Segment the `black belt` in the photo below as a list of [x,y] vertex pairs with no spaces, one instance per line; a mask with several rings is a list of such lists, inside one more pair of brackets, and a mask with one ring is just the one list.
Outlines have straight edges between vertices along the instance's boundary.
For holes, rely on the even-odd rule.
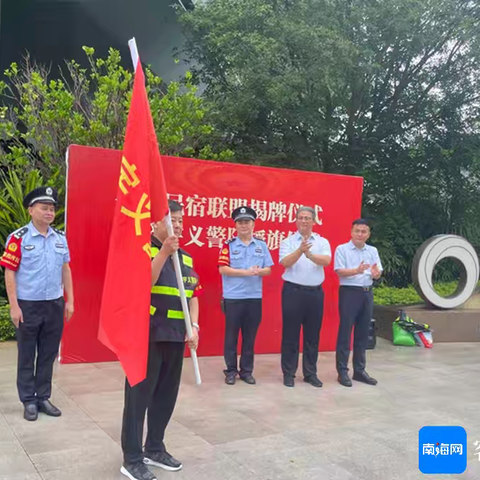
[[339,286],[342,288],[346,288],[356,290],[368,292],[373,290],[373,286],[364,287],[360,286],[354,286],[344,285]]
[[285,284],[299,289],[310,291],[317,291],[322,289],[322,285],[313,286],[309,286],[298,284],[292,282],[286,281],[284,281]]

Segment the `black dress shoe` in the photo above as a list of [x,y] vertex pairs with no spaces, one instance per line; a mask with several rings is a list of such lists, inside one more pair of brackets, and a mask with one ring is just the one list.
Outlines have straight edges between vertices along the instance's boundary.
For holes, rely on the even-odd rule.
[[290,376],[284,376],[284,385],[287,387],[294,387],[294,377]]
[[371,385],[375,385],[378,383],[377,380],[371,377],[367,374],[368,373],[364,371],[362,372],[354,372],[353,379],[357,381]]
[[254,377],[250,374],[249,375],[241,376],[240,378],[246,383],[251,385],[255,385],[256,383],[256,381]]
[[228,385],[235,385],[236,379],[236,375],[226,375],[225,379],[225,383]]
[[323,385],[323,383],[319,380],[317,376],[313,375],[315,376],[306,377],[304,378],[304,382],[308,383],[317,388],[321,388]]
[[346,387],[352,387],[352,382],[349,376],[346,372],[341,372],[343,373],[339,373],[338,378],[338,382],[342,385]]
[[45,401],[39,401],[38,404],[38,408],[40,412],[44,413],[49,416],[55,417],[59,417],[62,414],[60,410],[56,407],[48,400],[43,400]]
[[30,403],[24,405],[24,416],[25,420],[30,421],[36,421],[38,417],[38,408],[36,403]]

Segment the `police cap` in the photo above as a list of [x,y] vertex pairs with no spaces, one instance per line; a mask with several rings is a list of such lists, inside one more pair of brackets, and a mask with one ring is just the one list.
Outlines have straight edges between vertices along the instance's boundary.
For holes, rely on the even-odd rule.
[[235,222],[239,220],[256,220],[257,216],[255,210],[250,207],[246,206],[242,206],[235,209],[232,213],[232,218]]
[[44,203],[50,203],[56,206],[58,202],[58,197],[57,193],[55,189],[51,187],[38,187],[26,195],[23,201],[23,204],[25,208],[32,206],[37,202]]

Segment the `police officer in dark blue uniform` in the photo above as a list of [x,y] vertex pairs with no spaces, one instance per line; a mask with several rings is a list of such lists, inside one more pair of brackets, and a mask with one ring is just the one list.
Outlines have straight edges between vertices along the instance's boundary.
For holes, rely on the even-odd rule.
[[[256,335],[261,321],[262,311],[262,277],[270,274],[273,263],[268,247],[264,241],[254,237],[253,232],[257,214],[251,207],[239,207],[232,212],[232,217],[235,222],[237,236],[227,241],[221,251],[219,258],[219,271],[222,276],[223,290],[223,303],[226,319],[226,325],[224,347],[224,356],[226,365],[225,374],[225,383],[234,386],[237,374],[248,384],[257,383],[252,375],[254,363],[254,347]],[[242,348],[239,372],[237,365],[237,350],[238,336],[241,329],[242,335]]]
[[[4,254],[1,258],[0,263],[5,269],[5,283],[10,306],[12,320],[17,330],[18,358],[17,386],[20,399],[24,406],[24,419],[31,421],[37,420],[39,411],[51,416],[60,416],[62,412],[50,402],[53,365],[58,352],[63,329],[64,314],[67,321],[72,317],[74,309],[74,301],[71,271],[69,266],[70,258],[67,242],[64,233],[50,226],[55,217],[55,208],[58,202],[57,192],[52,187],[39,187],[25,196],[23,204],[27,208],[32,219],[30,223],[14,232],[8,237]],[[66,305],[63,296],[64,288],[67,295]]]

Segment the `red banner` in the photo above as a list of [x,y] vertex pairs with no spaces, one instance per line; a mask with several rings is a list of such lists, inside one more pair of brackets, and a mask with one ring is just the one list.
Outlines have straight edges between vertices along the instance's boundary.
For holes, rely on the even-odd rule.
[[117,355],[132,387],[146,378],[147,369],[149,334],[151,274],[151,253],[150,242],[151,223],[162,220],[168,212],[167,194],[158,145],[145,86],[145,79],[140,61],[136,69],[131,104],[127,122],[125,140],[120,168],[117,172],[118,182],[117,198],[109,247],[100,315],[98,339]]
[[[270,248],[275,265],[271,276],[264,279],[263,316],[256,343],[256,353],[276,353],[280,351],[281,333],[281,289],[283,268],[278,265],[278,250],[281,240],[295,230],[295,212],[300,204],[313,206],[319,215],[315,230],[329,240],[333,251],[337,245],[349,240],[352,220],[360,216],[363,179],[359,177],[345,176],[171,157],[163,157],[167,188],[170,198],[178,200],[184,205],[184,233],[180,244],[192,255],[204,289],[200,304],[201,337],[198,355],[223,355],[224,317],[220,310],[221,281],[217,266],[219,250],[224,241],[234,233],[234,225],[229,213],[240,204],[250,205],[257,211],[256,234],[264,238]],[[70,324],[66,326],[62,347],[62,359],[63,363],[114,360],[113,355],[96,340],[101,290],[105,273],[105,264],[108,247],[108,235],[113,217],[116,175],[121,159],[121,152],[73,146],[69,152],[67,235],[72,258],[72,268],[76,298],[76,313]],[[338,280],[331,265],[326,268],[324,317],[319,350],[334,350],[338,325]]]

